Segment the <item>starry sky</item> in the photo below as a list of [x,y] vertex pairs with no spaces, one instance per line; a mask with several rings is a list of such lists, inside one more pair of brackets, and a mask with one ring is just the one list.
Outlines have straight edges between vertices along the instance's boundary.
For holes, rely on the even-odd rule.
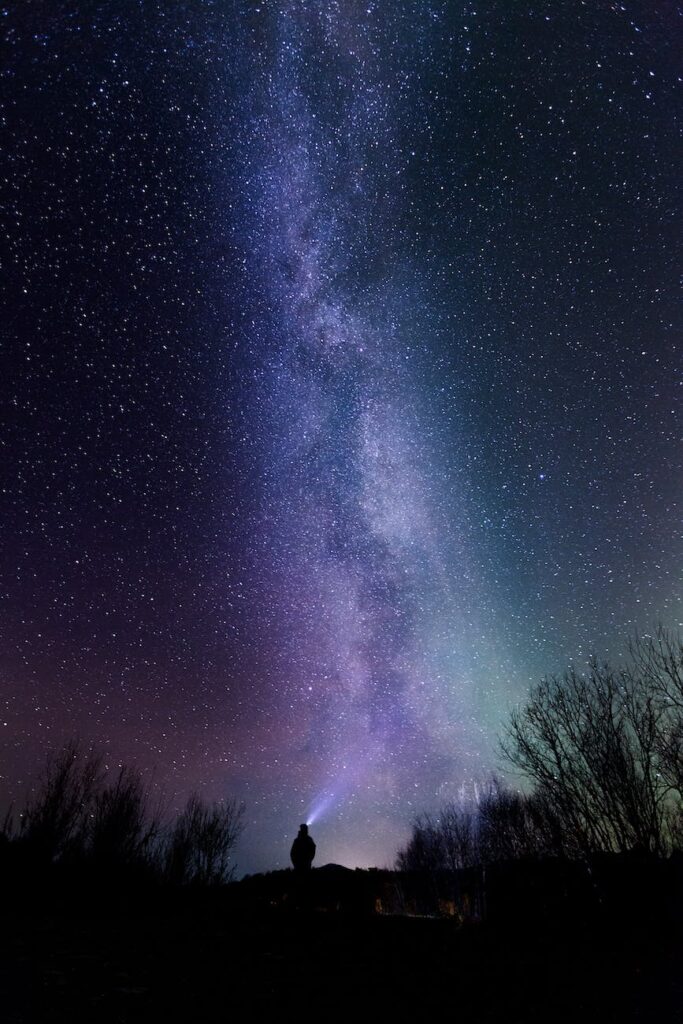
[[75,735],[140,768],[173,809],[192,791],[246,800],[248,812],[237,863],[241,872],[283,867],[300,821],[310,821],[321,864],[388,865],[407,835],[412,814],[474,790],[499,764],[495,738],[508,711],[538,679],[596,654],[619,660],[629,633],[681,623],[681,474],[677,276],[680,230],[677,105],[681,13],[676,2],[376,0],[176,0],[23,0],[2,5],[2,287],[0,638],[0,804],[23,799],[47,751]]

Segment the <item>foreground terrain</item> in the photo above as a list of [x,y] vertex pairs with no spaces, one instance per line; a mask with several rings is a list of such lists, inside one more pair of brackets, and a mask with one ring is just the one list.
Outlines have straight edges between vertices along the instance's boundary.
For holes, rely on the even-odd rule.
[[302,1020],[446,1017],[456,1021],[548,1022],[593,1020],[621,1022],[683,1019],[683,941],[672,929],[657,933],[636,923],[626,927],[548,925],[544,930],[486,925],[458,926],[453,920],[384,916],[349,916],[333,912],[230,909],[208,901],[200,906],[97,912],[97,908],[48,914],[11,912],[3,921],[0,978],[3,1022],[10,1024],[29,1022],[227,1021],[246,1011],[253,1019],[286,1019],[290,1013]]

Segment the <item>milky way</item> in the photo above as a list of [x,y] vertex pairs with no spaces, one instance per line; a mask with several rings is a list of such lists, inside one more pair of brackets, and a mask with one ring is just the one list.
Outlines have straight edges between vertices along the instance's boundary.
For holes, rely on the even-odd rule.
[[[399,231],[407,198],[394,188],[401,175],[400,160],[386,157],[395,147],[397,124],[415,99],[414,73],[401,73],[363,33],[364,21],[341,9],[316,14],[313,8],[293,6],[275,22],[272,71],[258,82],[246,195],[255,214],[249,236],[253,246],[247,270],[267,308],[266,316],[257,316],[259,401],[268,429],[262,432],[263,558],[274,574],[274,602],[282,617],[274,656],[282,682],[273,696],[282,722],[279,743],[295,772],[308,819],[352,816],[351,835],[360,821],[381,817],[412,797],[416,807],[446,793],[448,787],[481,773],[482,723],[476,715],[477,690],[467,669],[481,641],[482,588],[475,579],[465,511],[457,480],[449,480],[433,439],[434,417],[421,391],[414,353],[425,347],[411,320],[411,308],[420,301],[405,278],[407,269],[386,252],[386,230]],[[407,45],[401,59],[409,69],[420,52]],[[408,26],[388,18],[398,37]],[[375,241],[367,228],[375,221],[381,236]],[[395,74],[403,95],[392,96]],[[446,656],[458,664],[438,664]]]
[[675,159],[675,15],[667,5],[452,3],[194,3],[55,4],[49,16],[6,4],[5,114],[11,140],[4,239],[7,343],[3,582],[4,794],[17,798],[31,785],[41,755],[75,733],[144,768],[172,805],[193,789],[245,798],[249,817],[239,862],[244,871],[283,866],[299,821],[310,820],[322,862],[389,864],[415,813],[471,789],[499,767],[495,738],[507,711],[532,682],[592,653],[619,658],[630,631],[680,623],[680,533],[675,280],[678,177]]

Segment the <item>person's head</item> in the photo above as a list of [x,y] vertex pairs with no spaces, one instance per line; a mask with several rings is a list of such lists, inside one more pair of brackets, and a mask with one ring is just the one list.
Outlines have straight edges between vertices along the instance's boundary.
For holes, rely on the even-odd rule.
[[299,833],[303,835],[307,835],[308,833],[308,828],[307,824],[301,824],[300,826]]

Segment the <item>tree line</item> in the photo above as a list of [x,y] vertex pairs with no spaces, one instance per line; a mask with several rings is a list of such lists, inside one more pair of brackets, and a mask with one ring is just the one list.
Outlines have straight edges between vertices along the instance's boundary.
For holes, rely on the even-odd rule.
[[[630,644],[627,662],[619,669],[593,660],[584,674],[571,669],[561,677],[548,677],[533,689],[525,703],[511,712],[499,742],[503,762],[520,778],[519,790],[492,779],[472,800],[453,801],[415,816],[409,841],[397,854],[396,867],[402,871],[453,871],[532,858],[588,859],[597,854],[641,854],[662,859],[683,848],[683,643],[661,628],[654,635],[638,637]],[[216,885],[234,877],[234,849],[243,827],[245,806],[233,798],[211,803],[194,793],[172,821],[153,800],[140,772],[130,767],[107,768],[103,756],[73,741],[49,758],[35,793],[18,813],[9,812],[0,830],[0,854],[21,864],[33,877],[54,869],[108,880],[122,874],[175,885]]]
[[638,636],[630,643],[625,664],[619,668],[593,660],[584,674],[571,669],[561,677],[549,677],[533,688],[526,702],[512,711],[498,743],[503,762],[522,782],[519,791],[492,780],[475,799],[450,803],[415,817],[409,842],[398,853],[396,866],[401,870],[458,870],[496,862],[548,857],[576,860],[602,854],[638,854],[661,858],[683,849],[683,643],[661,628],[653,635]]
[[245,806],[234,799],[209,803],[195,793],[189,797],[182,811],[169,822],[160,803],[154,803],[139,770],[124,765],[113,770],[106,767],[103,756],[72,740],[60,751],[50,755],[36,791],[19,813],[9,810],[0,833],[1,847],[7,861],[16,853],[16,860],[33,878],[56,871],[66,876],[110,881],[118,877],[171,884],[209,886],[229,881],[234,874],[233,855],[235,845],[243,829]]

